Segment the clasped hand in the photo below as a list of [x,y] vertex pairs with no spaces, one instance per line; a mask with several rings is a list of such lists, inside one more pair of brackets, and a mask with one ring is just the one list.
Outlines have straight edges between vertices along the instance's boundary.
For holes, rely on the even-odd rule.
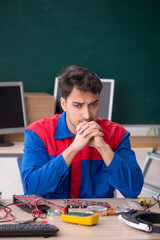
[[79,152],[81,150],[87,145],[88,145],[92,147],[98,148],[104,143],[103,136],[104,135],[101,131],[101,127],[94,121],[92,121],[88,122],[84,121],[80,123],[76,128],[77,133],[75,138],[74,143]]

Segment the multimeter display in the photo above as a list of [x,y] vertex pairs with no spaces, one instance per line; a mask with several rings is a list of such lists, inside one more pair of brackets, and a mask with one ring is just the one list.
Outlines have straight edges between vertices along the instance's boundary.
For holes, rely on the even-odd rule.
[[64,222],[73,223],[83,225],[92,225],[96,224],[99,220],[99,214],[95,213],[97,214],[84,213],[76,212],[71,212],[67,214],[61,214],[61,217]]
[[89,217],[94,215],[95,214],[86,213],[72,212],[68,213],[67,215],[81,217]]

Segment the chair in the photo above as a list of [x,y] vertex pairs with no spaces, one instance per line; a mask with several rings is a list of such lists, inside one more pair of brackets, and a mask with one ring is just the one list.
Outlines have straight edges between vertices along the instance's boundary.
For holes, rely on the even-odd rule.
[[[160,148],[153,148],[153,151],[152,152],[148,152],[147,155],[145,162],[142,169],[143,177],[145,178],[146,175],[149,169],[151,162],[154,160],[160,161],[160,154],[156,152],[159,150],[160,150]],[[144,184],[143,189],[147,191],[151,192],[155,194],[160,193],[160,188],[157,187],[149,184]]]
[[[17,163],[20,175],[21,178],[21,171],[22,165],[23,157],[18,157],[17,159]],[[22,182],[23,190],[24,190],[23,182],[21,181]]]

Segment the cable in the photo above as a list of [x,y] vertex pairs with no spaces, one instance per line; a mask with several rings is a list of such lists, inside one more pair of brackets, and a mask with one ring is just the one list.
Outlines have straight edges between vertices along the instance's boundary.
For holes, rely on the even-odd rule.
[[57,205],[57,204],[50,200],[48,200],[46,201],[54,205],[62,211],[63,211],[63,215],[64,214],[68,213],[68,208],[67,207],[63,207],[63,208]]
[[[1,204],[0,205],[0,211],[2,208],[5,213],[5,215],[4,216],[0,216],[0,222],[8,222],[12,221],[13,222],[17,222],[17,220],[15,220],[15,216],[11,213],[12,209],[11,210],[10,206],[18,206],[27,204],[31,204],[32,205],[36,207],[32,210],[32,213],[33,219],[32,219],[25,221],[21,221],[24,222],[28,223],[31,222],[36,222],[38,218],[44,218],[48,215],[45,213],[45,214],[38,208],[38,204],[46,204],[46,203],[55,205],[58,209],[60,209],[63,213],[64,214],[68,213],[68,208],[66,207],[61,207],[57,205],[57,204],[50,200],[46,200],[46,198],[44,201],[40,199],[40,200],[35,201],[37,202],[30,200],[25,202],[17,203],[11,203],[5,206]],[[18,221],[19,223],[19,220]],[[43,220],[42,221],[43,223]]]
[[[12,214],[11,213],[12,210],[10,210],[12,209],[7,206],[3,206],[5,205],[0,204],[0,210],[2,210],[6,213],[5,214],[4,216],[0,216],[0,222],[8,222],[13,221],[14,223],[15,216]],[[8,216],[8,214],[11,218],[9,220]]]
[[39,218],[43,218],[44,216],[43,217],[43,212],[38,209],[37,203],[36,203],[33,201],[27,201],[29,202],[21,203],[12,203],[7,205],[6,207],[13,206],[11,205],[18,206],[28,204],[30,204],[36,207],[32,210],[32,212],[33,219],[36,218],[36,219]]

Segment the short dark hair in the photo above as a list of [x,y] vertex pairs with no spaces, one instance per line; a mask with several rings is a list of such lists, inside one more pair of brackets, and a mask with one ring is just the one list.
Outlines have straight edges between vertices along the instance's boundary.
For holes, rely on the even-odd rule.
[[68,67],[67,67],[65,71],[58,77],[60,87],[62,92],[62,96],[65,98],[67,98],[70,94],[72,91],[73,87],[75,87],[80,90],[84,92],[90,92],[94,94],[99,93],[99,95],[101,91],[103,86],[101,81],[98,76],[89,70],[79,66],[73,65]]

